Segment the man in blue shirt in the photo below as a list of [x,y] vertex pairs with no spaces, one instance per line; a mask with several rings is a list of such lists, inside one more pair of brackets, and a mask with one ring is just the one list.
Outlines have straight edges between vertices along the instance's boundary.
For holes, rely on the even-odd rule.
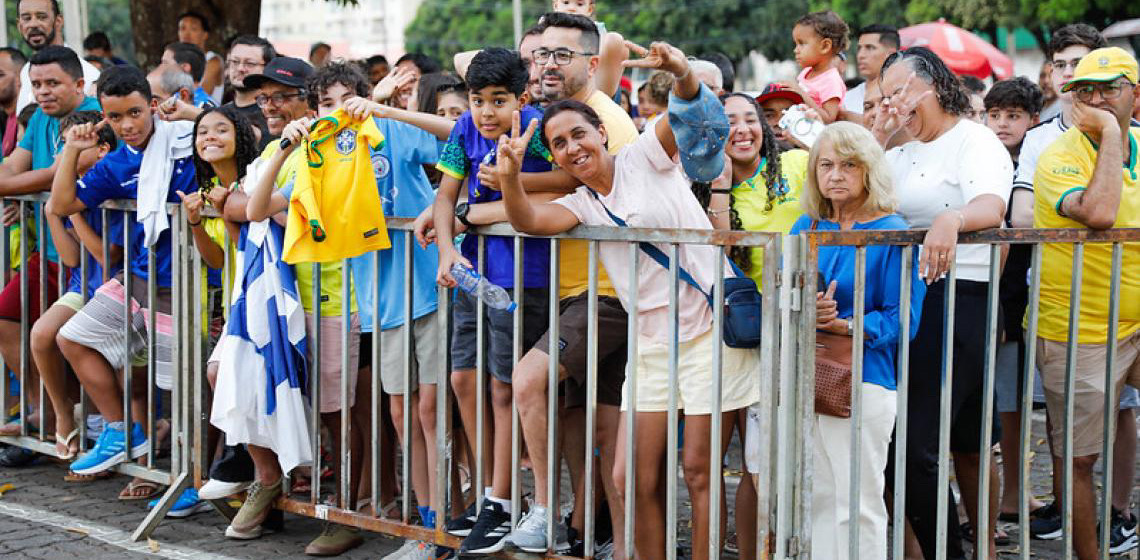
[[[60,349],[108,424],[94,448],[70,465],[77,474],[98,474],[122,462],[143,456],[149,447],[148,436],[141,427],[142,418],[134,418],[127,441],[119,372],[129,364],[140,365],[153,358],[157,377],[170,375],[171,234],[163,220],[153,221],[147,209],[178,200],[176,192],[191,193],[195,187],[193,160],[188,154],[180,157],[190,139],[191,124],[158,121],[152,112],[150,87],[141,71],[134,67],[118,66],[106,70],[98,82],[98,94],[106,116],[102,123],[77,125],[68,130],[48,205],[50,212],[66,216],[97,206],[110,199],[138,199],[138,220],[133,224],[125,271],[102,286],[85,307],[59,330]],[[78,180],[76,168],[78,154],[96,141],[99,128],[109,125],[123,143]],[[170,157],[169,176],[140,180],[147,153],[157,150],[157,157]],[[148,260],[154,254],[157,296],[153,303],[147,300]],[[142,398],[148,389],[144,367],[132,384]],[[127,326],[123,309],[129,303],[133,314],[129,340],[123,340]],[[147,357],[148,337],[156,336],[157,355]],[[155,326],[146,321],[151,304],[156,310]],[[151,244],[146,243],[148,237],[157,239]],[[145,407],[131,407],[141,412]]]
[[[99,106],[95,99],[84,96],[83,69],[76,54],[66,47],[50,45],[38,50],[29,62],[31,86],[39,107],[35,112],[20,143],[0,165],[0,196],[35,193],[49,190],[52,181],[54,157],[62,145],[59,135],[60,120],[78,110],[98,110]],[[45,244],[41,249],[48,262],[42,267],[39,253],[28,249],[28,258],[24,265],[28,278],[28,308],[29,325],[39,318],[41,289],[40,272],[44,269],[47,303],[53,302],[58,296],[58,258],[50,234],[44,229]],[[20,368],[20,351],[21,308],[24,303],[20,298],[20,277],[14,277],[0,292],[0,354],[6,363]],[[0,466],[18,466],[27,463],[34,455],[14,447],[0,451]],[[29,374],[25,381],[32,383],[38,374],[29,359],[25,370]],[[38,392],[30,393],[35,406]]]

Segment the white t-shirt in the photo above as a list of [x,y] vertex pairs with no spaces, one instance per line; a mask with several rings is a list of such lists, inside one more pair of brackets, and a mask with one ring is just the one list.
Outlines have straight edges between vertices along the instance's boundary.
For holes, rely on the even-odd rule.
[[1045,150],[1051,144],[1069,128],[1063,121],[1063,116],[1059,115],[1049,120],[1043,122],[1026,132],[1019,154],[1019,163],[1013,183],[1013,188],[1022,188],[1033,191],[1034,177],[1038,158]]
[[[899,203],[898,211],[913,228],[928,228],[938,214],[946,210],[961,208],[980,195],[992,194],[1007,202],[1012,188],[1013,166],[1008,151],[992,131],[984,125],[962,118],[955,126],[931,142],[912,141],[888,151],[886,157],[891,169]],[[988,245],[959,245],[956,252],[957,275],[959,279],[987,282],[990,261]]]
[[[224,84],[220,84],[208,93],[217,105],[221,105],[224,92]],[[217,53],[213,51],[207,51],[205,54],[206,63],[213,59],[217,59],[221,60],[221,56]],[[225,60],[222,60],[223,74],[224,75]]]
[[[35,102],[29,75],[30,62],[25,64],[21,70],[20,77],[20,81],[21,85],[16,110],[18,114],[27,105]],[[100,74],[100,71],[80,56],[79,59],[83,71],[84,87],[84,93],[90,96],[96,96],[96,82]]]
[[866,82],[864,82],[848,90],[843,102],[843,109],[853,113],[862,114],[864,109],[863,104],[865,99],[866,87]]
[[[606,207],[630,227],[712,229],[709,219],[691,191],[690,182],[682,175],[681,166],[667,155],[653,130],[649,129],[616,155],[613,187],[608,195],[598,195],[602,202],[598,201],[586,186],[581,186],[575,192],[555,201],[572,212],[584,225],[616,226],[606,211]],[[668,311],[670,280],[669,271],[642,251],[638,261],[638,323],[641,336],[662,342],[669,341]],[[691,340],[709,331],[712,321],[712,314],[706,296],[679,279],[679,341]],[[625,308],[630,309],[630,263],[627,243],[603,242],[599,246],[600,258]],[[690,273],[706,293],[714,282],[714,264],[719,252],[714,246],[682,244],[679,249],[680,266]],[[672,254],[668,244],[656,244],[667,257]]]

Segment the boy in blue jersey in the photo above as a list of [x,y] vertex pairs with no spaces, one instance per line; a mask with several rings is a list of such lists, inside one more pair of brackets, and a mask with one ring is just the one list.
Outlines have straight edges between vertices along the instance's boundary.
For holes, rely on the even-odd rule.
[[[34,54],[28,65],[32,91],[39,105],[31,117],[22,140],[0,166],[0,195],[30,194],[49,190],[52,180],[54,159],[62,145],[60,137],[60,120],[78,110],[99,110],[96,99],[84,96],[83,70],[77,55],[69,49],[59,46],[46,46]],[[27,271],[28,301],[24,302],[20,295],[20,278],[14,276],[0,293],[0,356],[18,371],[20,360],[21,308],[26,302],[30,321],[35,322],[39,317],[41,306],[41,256],[45,259],[43,280],[48,304],[58,297],[58,257],[50,234],[45,230],[45,243],[40,252],[29,251],[25,267]],[[23,465],[35,457],[34,453],[19,447],[10,447],[0,451],[0,466],[13,467]],[[33,364],[27,363],[27,386],[34,386],[38,374]],[[0,435],[13,435],[19,432],[18,425],[0,426]],[[31,403],[37,407],[38,391],[32,391],[28,396]],[[36,421],[35,416],[29,416],[28,421]],[[38,230],[43,224],[35,224]]]
[[[437,168],[444,173],[433,207],[439,252],[438,283],[448,287],[457,285],[450,272],[453,264],[476,268],[478,237],[471,234],[464,239],[461,253],[453,243],[453,218],[468,226],[469,205],[501,199],[501,194],[486,182],[492,178],[497,139],[510,130],[513,111],[520,111],[524,124],[541,117],[539,111],[527,105],[529,69],[516,53],[502,48],[488,48],[476,55],[466,73],[471,109],[459,119],[443,149]],[[511,530],[510,482],[511,478],[511,374],[513,367],[513,317],[510,312],[484,307],[483,318],[488,332],[486,368],[490,375],[494,429],[486,428],[483,433],[492,435],[492,463],[483,465],[492,478],[475,484],[492,483],[484,492],[486,498],[476,516],[475,503],[463,516],[448,522],[448,531],[465,537],[460,552],[464,554],[483,554],[501,551]],[[477,310],[475,296],[458,290],[453,310],[452,381],[468,441],[476,441],[476,400],[479,389],[476,385]],[[524,314],[521,352],[525,353],[547,327],[549,302],[549,240],[526,239],[522,251],[523,306],[515,312]],[[512,238],[486,236],[482,273],[489,281],[506,289],[514,288],[515,261]],[[525,172],[539,172],[540,179],[564,179],[550,169],[549,154],[537,141],[530,146],[522,167]],[[467,180],[467,200],[457,207],[456,202],[463,179]]]
[[[154,117],[150,87],[142,72],[135,67],[115,66],[104,72],[96,86],[105,117],[101,123],[77,125],[68,130],[47,210],[65,217],[97,206],[110,199],[134,199],[138,201],[138,220],[126,224],[131,230],[127,270],[100,287],[91,300],[61,328],[58,338],[61,350],[108,424],[94,448],[70,465],[77,474],[95,474],[147,453],[150,443],[140,424],[146,419],[144,410],[132,409],[128,449],[127,427],[122,408],[122,388],[119,372],[128,365],[145,365],[148,359],[155,359],[156,377],[171,375],[170,309],[171,305],[171,235],[164,217],[164,203],[178,202],[177,192],[189,193],[196,189],[190,149],[191,124],[160,122]],[[76,165],[79,153],[97,143],[99,129],[108,125],[124,144],[108,155],[78,180]],[[168,176],[151,175],[147,181],[139,176],[151,172],[145,164],[148,154],[153,158],[170,158],[162,167]],[[154,256],[157,297],[153,303],[147,299],[148,257]],[[132,389],[147,392],[145,369],[132,379]],[[124,340],[124,312],[128,304],[133,315],[129,340]],[[147,356],[149,336],[154,336],[157,356]],[[156,310],[156,325],[148,325],[149,305]],[[162,214],[156,220],[152,207]]]
[[[61,327],[80,310],[106,279],[118,273],[121,268],[122,213],[108,211],[106,224],[102,210],[96,208],[86,210],[65,219],[50,213],[45,213],[45,221],[55,241],[61,263],[70,269],[69,282],[63,295],[33,324],[30,335],[31,352],[54,410],[63,412],[55,415],[56,455],[63,460],[73,460],[79,451],[78,428],[71,413],[78,396],[77,386],[66,373],[56,337]],[[78,159],[78,170],[85,172],[118,146],[113,131],[105,127],[98,131],[98,144],[82,152]],[[72,126],[96,123],[103,119],[99,111],[76,111],[61,121],[61,130],[65,133]],[[109,240],[109,252],[104,255],[103,236]],[[82,262],[85,252],[88,260],[85,271]]]

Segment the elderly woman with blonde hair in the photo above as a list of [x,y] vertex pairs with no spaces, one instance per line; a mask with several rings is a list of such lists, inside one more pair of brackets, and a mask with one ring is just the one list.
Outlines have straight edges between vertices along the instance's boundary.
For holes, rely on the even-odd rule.
[[[902,246],[867,246],[865,272],[863,329],[864,333],[861,443],[858,482],[850,481],[852,419],[817,414],[814,419],[814,473],[812,543],[814,559],[848,559],[850,523],[859,524],[859,558],[887,558],[887,511],[883,500],[888,449],[896,414],[896,352],[899,345],[900,294],[903,252]],[[811,150],[801,199],[805,213],[791,229],[791,235],[811,230],[836,231],[881,229],[908,230],[908,224],[897,214],[892,177],[882,150],[868,131],[854,123],[840,122],[827,126]],[[821,291],[817,295],[817,331],[853,337],[855,297],[855,246],[820,246],[818,262]],[[916,333],[926,288],[912,265],[909,339]],[[849,495],[852,483],[860,485],[859,519],[850,519]]]

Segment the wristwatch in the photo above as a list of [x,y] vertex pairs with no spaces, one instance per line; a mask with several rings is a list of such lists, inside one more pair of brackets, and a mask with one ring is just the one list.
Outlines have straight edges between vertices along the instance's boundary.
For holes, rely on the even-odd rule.
[[466,219],[471,206],[466,202],[460,202],[455,208],[454,215],[464,225],[469,228],[474,226]]

